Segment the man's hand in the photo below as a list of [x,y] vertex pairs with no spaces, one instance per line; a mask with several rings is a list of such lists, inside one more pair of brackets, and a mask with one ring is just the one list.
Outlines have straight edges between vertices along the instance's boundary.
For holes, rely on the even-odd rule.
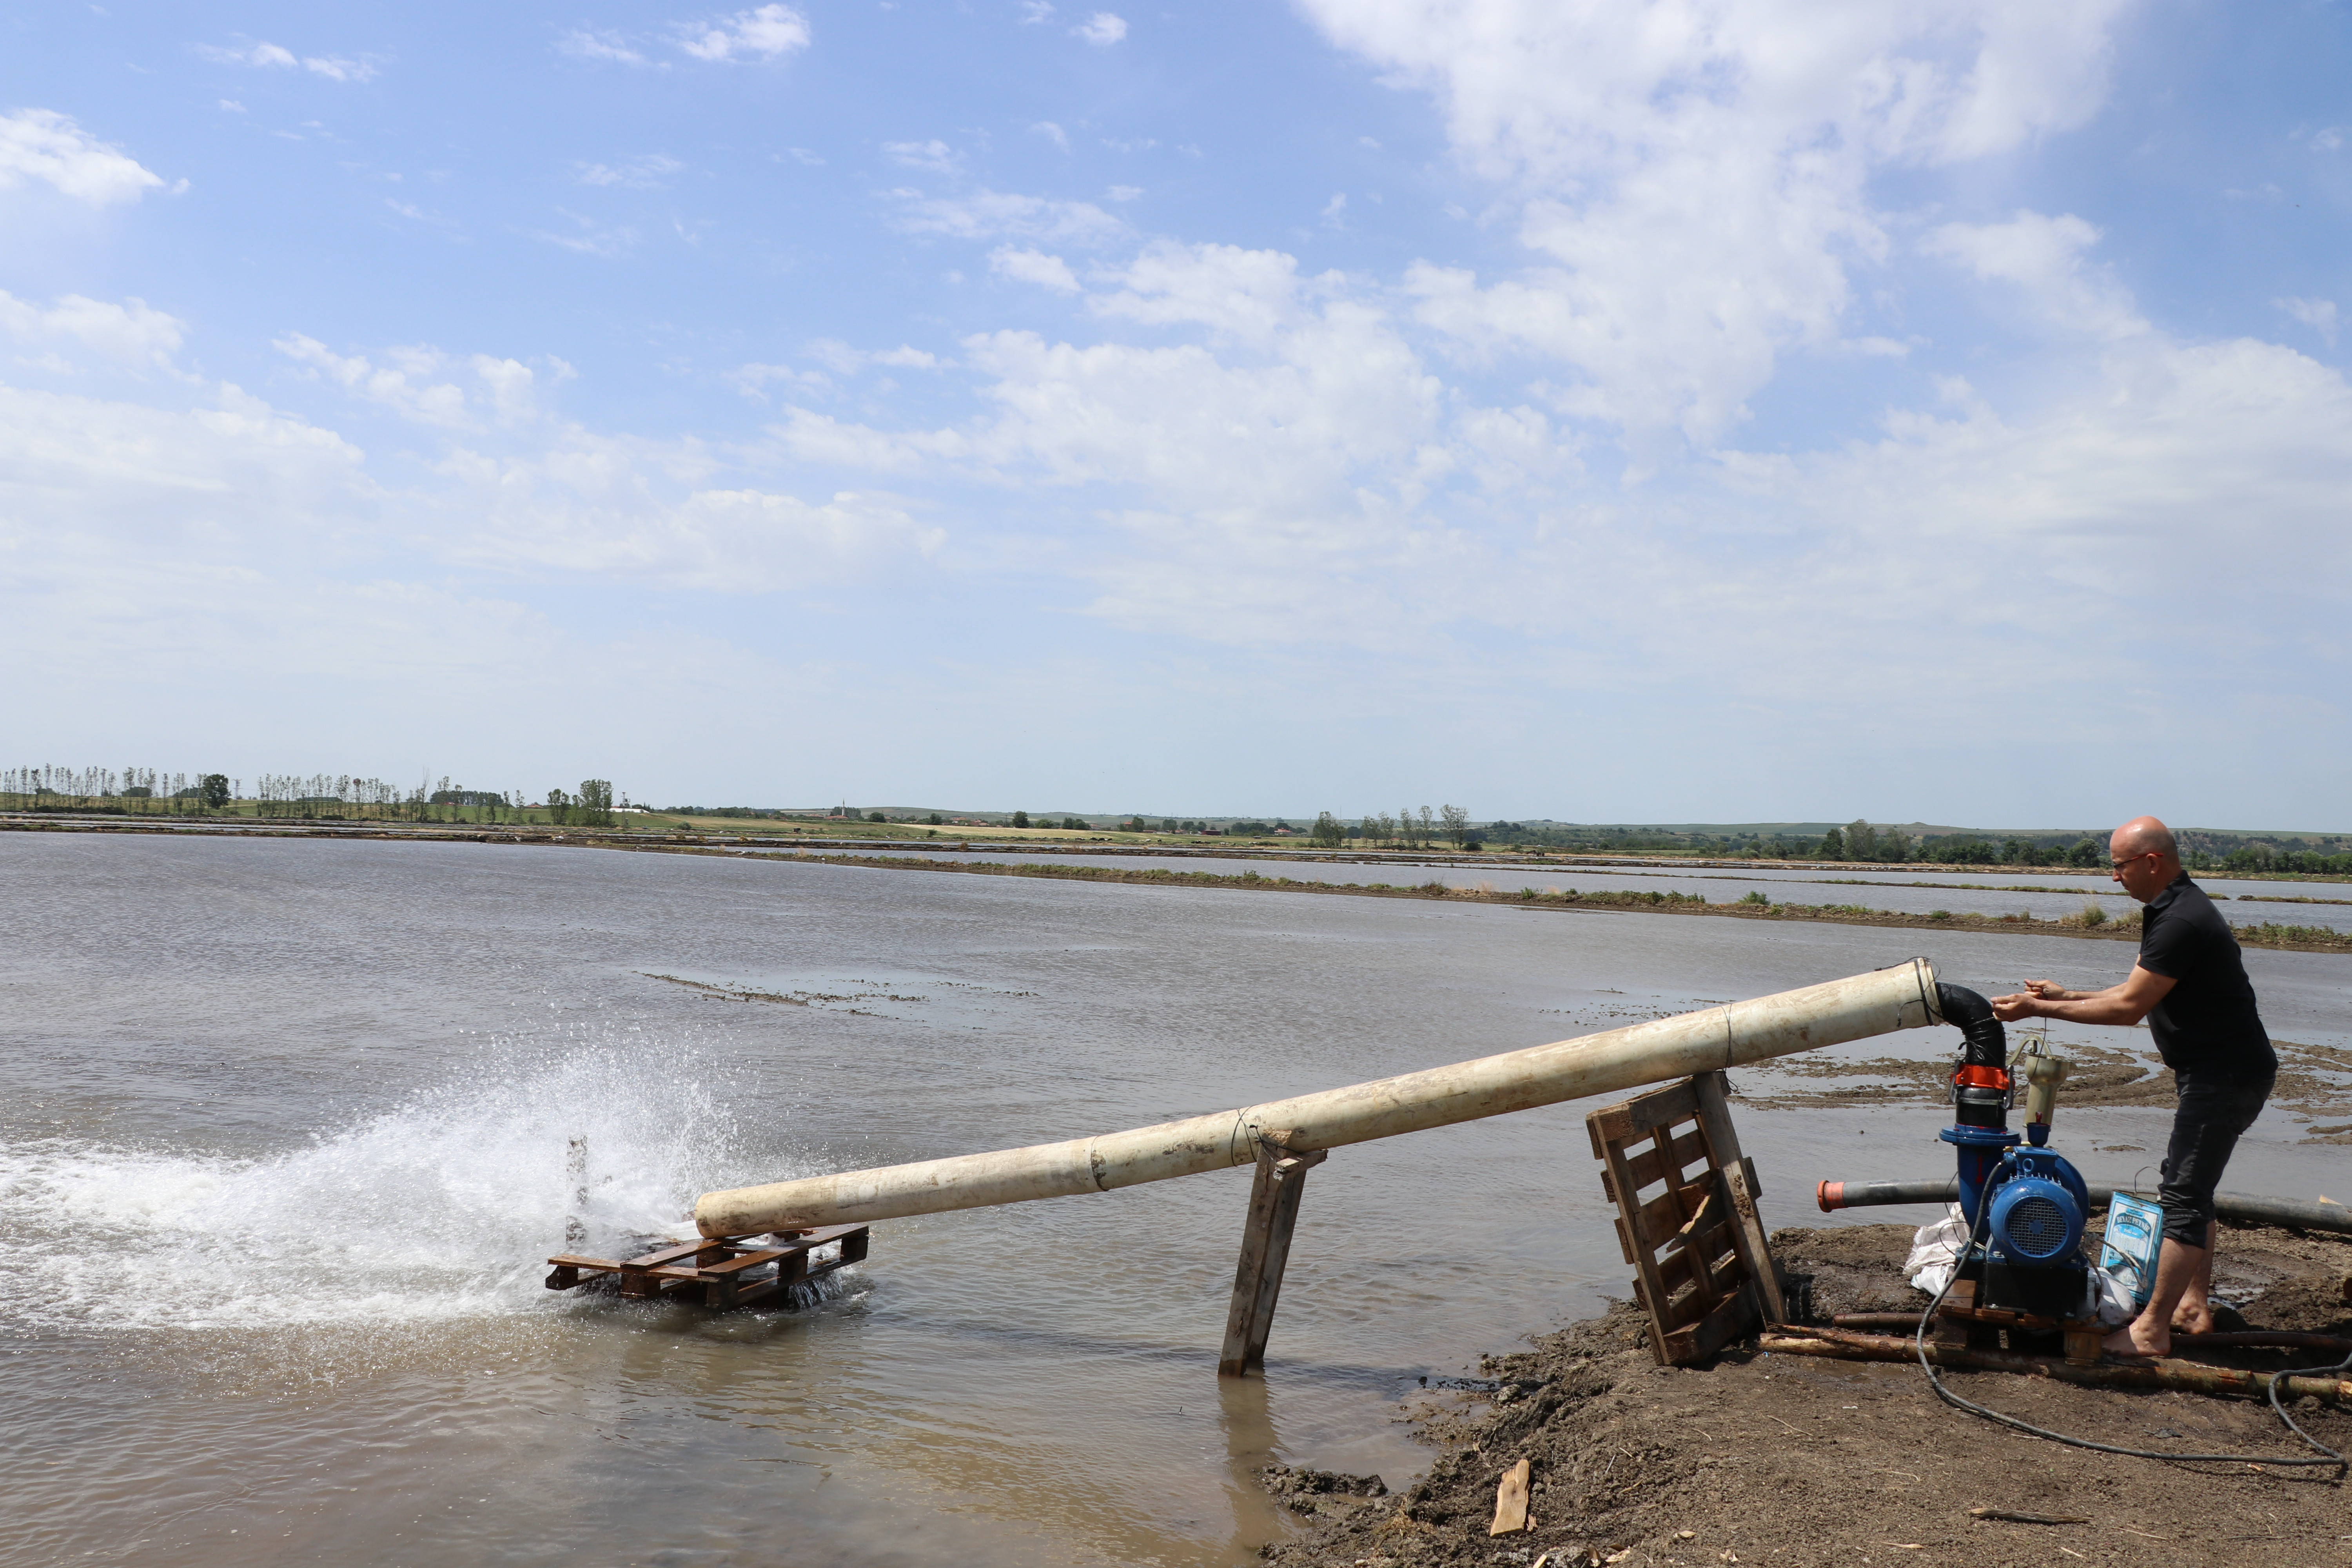
[[[2039,1007],[2043,998],[2037,991],[2030,990],[1990,998],[1990,1005],[1997,1019],[2004,1023],[2012,1023],[2026,1018],[2041,1016]],[[2038,983],[2028,982],[2029,987]]]
[[2044,980],[2029,980],[2021,992],[1990,999],[1996,1017],[2005,1024],[2036,1016],[2088,1024],[2128,1026],[2138,1024],[2147,1012],[2168,994],[2177,982],[2136,965],[2125,983],[2098,992],[2074,992]]
[[1997,1018],[2005,1023],[2044,1015],[2036,1003],[2063,1001],[2075,998],[2077,994],[2045,979],[2028,979],[2020,993],[1991,998],[1990,1005]]

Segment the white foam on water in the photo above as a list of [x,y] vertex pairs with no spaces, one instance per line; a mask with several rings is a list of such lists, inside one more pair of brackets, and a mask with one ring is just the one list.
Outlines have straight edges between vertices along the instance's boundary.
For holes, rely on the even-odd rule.
[[543,1289],[544,1257],[563,1248],[577,1184],[567,1166],[572,1139],[586,1140],[588,1199],[583,1213],[591,1248],[631,1236],[693,1234],[688,1215],[697,1193],[740,1179],[725,1093],[711,1087],[713,1068],[688,1053],[588,1048],[524,1065],[493,1045],[475,1073],[294,1151],[251,1160],[58,1138],[0,1146],[0,1321],[16,1331],[288,1327],[329,1323],[421,1324],[467,1317],[561,1310],[571,1299]]

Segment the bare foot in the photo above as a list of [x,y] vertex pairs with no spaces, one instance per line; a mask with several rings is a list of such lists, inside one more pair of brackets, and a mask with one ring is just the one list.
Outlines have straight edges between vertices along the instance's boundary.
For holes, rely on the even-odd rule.
[[2168,1355],[2171,1347],[2169,1329],[2162,1324],[2148,1325],[2142,1318],[2105,1337],[2102,1348],[2108,1355],[2121,1359],[2149,1359]]
[[2215,1332],[2216,1321],[2209,1304],[2200,1303],[2193,1307],[2185,1304],[2173,1314],[2170,1326],[2174,1331],[2196,1334]]

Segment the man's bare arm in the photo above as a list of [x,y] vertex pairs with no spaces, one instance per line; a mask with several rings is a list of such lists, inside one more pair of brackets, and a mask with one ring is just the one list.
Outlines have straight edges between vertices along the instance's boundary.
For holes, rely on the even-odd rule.
[[2172,989],[2177,982],[2136,965],[2123,984],[2095,992],[2074,992],[2043,980],[2029,981],[2020,993],[1990,999],[1996,1016],[2007,1023],[2037,1016],[2091,1025],[2131,1026],[2138,1024]]

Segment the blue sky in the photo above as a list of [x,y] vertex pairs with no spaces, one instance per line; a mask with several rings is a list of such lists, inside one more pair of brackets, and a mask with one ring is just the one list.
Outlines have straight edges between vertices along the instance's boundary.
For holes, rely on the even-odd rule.
[[1380,0],[1118,11],[1008,2],[950,6],[16,5],[0,19],[0,582],[16,667],[0,726],[12,762],[437,776],[532,793],[594,773],[653,801],[925,803],[1154,813],[1374,811],[1443,798],[1487,816],[1633,820],[1895,817],[2008,824],[2105,821],[2147,808],[2190,824],[2343,827],[2352,406],[2342,359],[2352,293],[2352,32],[2342,5],[1559,3]]

